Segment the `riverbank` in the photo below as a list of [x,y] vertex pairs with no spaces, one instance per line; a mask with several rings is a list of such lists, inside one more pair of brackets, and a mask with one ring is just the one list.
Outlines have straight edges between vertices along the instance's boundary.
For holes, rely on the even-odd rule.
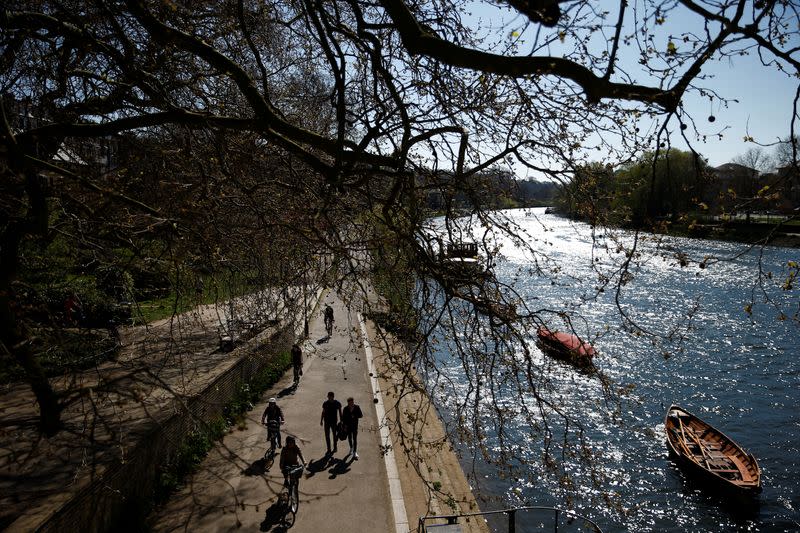
[[[794,248],[800,248],[800,220],[793,220],[789,222],[771,222],[753,221],[749,222],[745,219],[719,220],[708,218],[708,220],[684,222],[663,221],[653,226],[618,225],[612,227],[632,231],[638,230],[666,236],[683,237],[731,242],[736,242],[753,246],[765,245]],[[589,224],[585,219],[560,212],[549,206],[544,213]]]
[[[421,517],[478,513],[480,509],[452,444],[448,439],[442,422],[430,398],[424,391],[424,385],[417,376],[405,345],[394,336],[373,323],[368,323],[367,328],[378,375],[383,402],[386,407],[386,423],[390,428],[391,445],[394,450],[399,450],[395,455],[404,497],[406,514],[409,518],[411,530],[415,530]],[[482,517],[459,518],[460,531],[464,533],[489,533],[488,525]],[[444,524],[444,519],[427,519],[425,525]]]
[[103,531],[114,526],[121,515],[132,528],[153,495],[155,481],[165,461],[174,456],[184,438],[222,411],[240,387],[272,361],[277,353],[286,352],[296,333],[289,331],[298,321],[283,305],[262,321],[252,320],[256,331],[246,342],[230,351],[220,350],[219,329],[235,317],[250,317],[250,311],[261,309],[260,302],[267,296],[262,292],[218,306],[212,305],[143,326],[121,329],[121,351],[115,360],[52,381],[62,398],[75,398],[62,411],[64,429],[53,437],[42,439],[36,420],[37,405],[29,387],[19,383],[3,386],[0,402],[4,425],[0,431],[0,527],[13,531],[62,531],[68,528],[84,531]]
[[[279,507],[275,504],[282,489],[282,476],[277,465],[264,461],[265,435],[259,420],[269,397],[275,397],[286,419],[281,433],[296,436],[308,467],[299,487],[300,507],[291,531],[298,533],[339,532],[343,530],[406,533],[416,530],[420,516],[477,511],[477,506],[456,455],[446,440],[439,417],[422,395],[404,395],[400,402],[393,384],[403,379],[387,361],[400,359],[402,346],[330,291],[321,302],[333,307],[335,320],[333,336],[327,337],[320,312],[309,315],[309,337],[301,343],[304,359],[303,375],[298,387],[293,387],[291,372],[287,372],[247,414],[245,422],[225,436],[169,500],[150,517],[149,524],[153,531],[216,531],[233,529],[271,531],[281,531]],[[359,425],[358,460],[348,453],[347,442],[340,442],[336,453],[326,454],[326,443],[319,422],[321,404],[330,390],[343,403],[351,395],[365,414]],[[463,533],[489,533],[484,522],[473,519],[462,526]],[[421,404],[425,413],[413,418],[419,425],[409,426],[405,420]]]

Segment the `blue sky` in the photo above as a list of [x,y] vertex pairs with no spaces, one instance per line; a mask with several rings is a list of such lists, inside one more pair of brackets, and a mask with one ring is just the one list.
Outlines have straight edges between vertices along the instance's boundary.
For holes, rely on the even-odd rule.
[[[737,99],[738,103],[731,103],[727,109],[716,105],[712,107],[707,99],[691,97],[685,102],[687,109],[698,119],[698,125],[706,125],[709,132],[718,131],[721,126],[728,126],[728,130],[724,132],[722,141],[713,135],[705,144],[698,142],[694,147],[708,158],[713,167],[727,162],[756,145],[743,141],[746,135],[752,136],[758,143],[769,144],[788,137],[793,103],[798,80],[793,80],[771,68],[761,66],[754,57],[737,58],[735,63],[714,63],[703,71],[715,75],[715,81],[711,83],[723,96]],[[703,118],[713,113],[717,120],[713,125]],[[769,147],[764,149],[770,154],[775,148]]]
[[[686,132],[695,149],[706,157],[713,167],[730,161],[757,145],[744,140],[747,135],[758,143],[769,144],[788,137],[793,109],[793,101],[800,78],[792,78],[772,67],[764,67],[755,54],[720,60],[707,62],[701,74],[712,75],[713,79],[704,81],[703,85],[713,89],[723,98],[738,100],[729,103],[727,108],[721,106],[719,100],[710,101],[696,94],[688,94],[684,101],[685,109],[694,119],[699,134],[696,138],[692,127]],[[475,2],[469,6],[472,16],[465,16],[465,23],[480,22],[484,34],[495,35],[499,42],[526,22],[523,18],[507,9],[499,9],[484,2]],[[669,34],[692,30],[702,32],[703,19],[692,13],[677,10],[669,14],[665,24],[656,28],[656,44],[667,44]],[[639,70],[635,62],[638,57],[638,49],[632,47],[620,52],[621,66],[633,74]],[[616,21],[615,9],[618,4],[606,1],[596,3],[613,13],[607,20]],[[671,141],[674,148],[688,149],[684,140],[675,134]],[[533,31],[539,27],[532,24],[521,36],[533,38]],[[629,4],[635,4],[641,9],[642,1],[630,0]],[[764,147],[765,153],[772,154],[775,147]],[[713,123],[707,119],[711,114],[716,118]],[[792,24],[796,31],[799,22],[795,20]],[[800,41],[789,45],[800,46]],[[632,20],[630,13],[626,20]]]

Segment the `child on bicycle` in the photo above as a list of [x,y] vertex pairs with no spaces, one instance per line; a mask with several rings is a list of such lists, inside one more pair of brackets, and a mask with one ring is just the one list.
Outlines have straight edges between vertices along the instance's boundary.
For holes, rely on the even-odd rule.
[[305,466],[305,461],[301,451],[297,445],[294,437],[287,434],[286,441],[286,445],[283,449],[280,455],[280,467],[284,477],[284,485],[288,485],[288,473],[291,468],[301,465]]
[[270,438],[270,429],[269,431],[270,422],[273,422],[273,427],[276,432],[277,448],[281,448],[281,441],[280,426],[284,421],[282,410],[277,405],[275,398],[270,398],[267,406],[262,416],[261,422],[262,426],[266,424],[268,428],[267,437],[268,443]]

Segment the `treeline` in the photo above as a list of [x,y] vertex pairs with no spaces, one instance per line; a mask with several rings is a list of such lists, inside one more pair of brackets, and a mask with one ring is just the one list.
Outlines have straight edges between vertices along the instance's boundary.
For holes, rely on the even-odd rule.
[[451,173],[434,173],[430,175],[418,177],[418,186],[425,192],[427,208],[437,212],[452,209],[467,209],[476,205],[490,209],[503,209],[523,207],[536,207],[553,205],[559,188],[555,183],[532,180],[518,180],[511,172],[503,170],[494,170],[473,175],[467,178],[457,178]]
[[570,181],[558,189],[555,205],[558,211],[570,216],[604,224],[642,227],[662,221],[687,222],[691,219],[704,216],[759,212],[789,212],[797,206],[797,188],[793,185],[796,178],[789,166],[774,173],[763,173],[741,164],[729,163],[716,168],[710,167],[704,158],[694,153],[671,149],[657,153],[647,152],[638,159],[617,168],[599,163],[591,163],[578,168]]

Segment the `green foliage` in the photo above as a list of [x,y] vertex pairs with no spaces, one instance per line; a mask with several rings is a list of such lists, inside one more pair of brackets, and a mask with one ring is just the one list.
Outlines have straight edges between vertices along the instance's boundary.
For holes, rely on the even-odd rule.
[[172,276],[168,286],[164,287],[159,291],[151,291],[149,299],[142,299],[135,302],[133,321],[137,324],[144,324],[165,318],[188,311],[199,305],[209,304],[228,300],[242,295],[252,291],[252,277],[245,273],[227,270],[218,270],[209,274],[201,274],[188,269],[181,274]]
[[291,352],[285,351],[273,356],[269,363],[247,383],[242,383],[236,390],[233,396],[223,409],[223,414],[195,429],[180,445],[172,457],[160,467],[154,494],[155,503],[163,503],[169,495],[179,487],[183,479],[194,471],[213,447],[215,442],[221,439],[232,425],[240,424],[244,414],[252,409],[255,403],[259,401],[265,391],[279,380],[283,374],[291,365]]
[[630,209],[634,224],[639,224],[647,219],[653,220],[659,217],[668,216],[675,218],[681,213],[695,211],[705,195],[708,183],[707,166],[706,161],[693,153],[672,149],[657,153],[647,152],[638,160],[625,166],[616,173],[617,192],[616,201]]
[[684,213],[696,211],[703,201],[708,189],[708,177],[706,161],[692,153],[671,149],[657,153],[647,152],[638,159],[616,170],[599,163],[593,163],[577,168],[572,180],[559,192],[558,207],[570,215],[600,224],[641,226],[647,221],[653,222],[657,219],[667,217],[675,221]]

